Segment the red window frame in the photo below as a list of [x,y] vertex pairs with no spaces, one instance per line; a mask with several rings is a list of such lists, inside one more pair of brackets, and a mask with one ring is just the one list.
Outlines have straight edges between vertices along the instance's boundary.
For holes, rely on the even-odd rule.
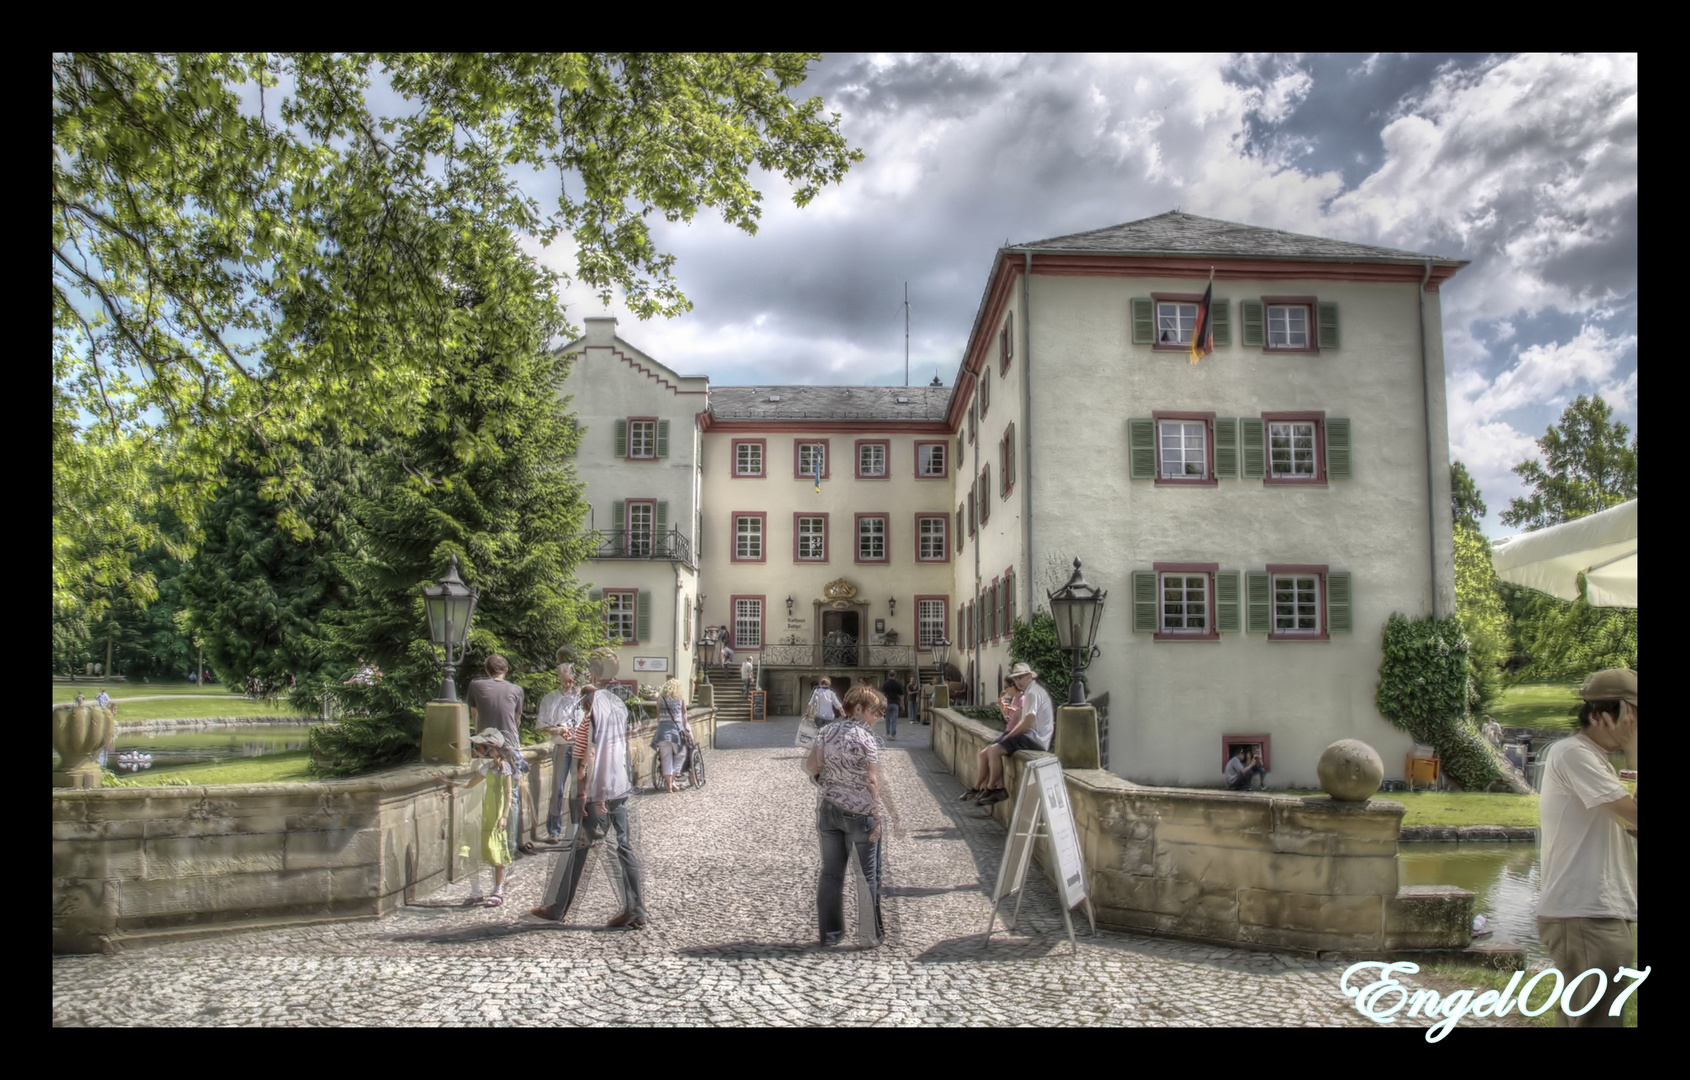
[[980,522],[983,527],[989,520],[990,512],[989,496],[990,484],[990,466],[988,462],[982,469],[979,484],[980,497],[979,510]]
[[995,646],[1000,638],[1000,595],[999,591],[1001,581],[1000,577],[994,577],[987,591],[988,609],[989,639]]
[[1159,313],[1156,306],[1160,303],[1196,304],[1200,309],[1203,298],[1202,294],[1190,294],[1156,293],[1151,293],[1153,324],[1153,335],[1152,350],[1158,352],[1167,352],[1183,354],[1189,353],[1190,344],[1162,344],[1159,339]]
[[[1219,567],[1218,563],[1168,563],[1153,563],[1153,571],[1156,575],[1157,629],[1153,636],[1154,641],[1198,641],[1219,642],[1220,637],[1215,620],[1216,611],[1215,580]],[[1203,574],[1207,576],[1206,595],[1206,629],[1204,633],[1169,632],[1163,630],[1163,603],[1161,577],[1163,573],[1170,573],[1190,575]]]
[[[1324,438],[1325,413],[1321,411],[1304,411],[1300,412],[1277,412],[1260,414],[1263,422],[1264,485],[1275,486],[1327,486]],[[1276,422],[1314,422],[1315,473],[1313,477],[1305,478],[1273,476],[1271,425]]]
[[[1153,411],[1152,415],[1156,444],[1156,474],[1152,484],[1166,486],[1218,486],[1214,463],[1214,432],[1216,413],[1210,412]],[[1204,423],[1205,478],[1169,478],[1163,476],[1161,425],[1163,421]]]
[[978,486],[977,477],[971,484],[968,495],[967,503],[968,531],[969,538],[975,536],[977,527],[977,509],[976,490]]
[[[915,452],[915,478],[919,480],[941,480],[950,478],[951,450],[948,440],[923,440],[914,442]],[[941,474],[925,474],[921,472],[922,447],[936,445],[942,448],[944,452],[944,468]]]
[[793,474],[795,479],[814,479],[814,473],[802,471],[800,460],[800,448],[805,445],[819,445],[823,446],[824,466],[821,479],[825,480],[830,479],[833,460],[831,449],[831,440],[824,438],[800,438],[793,441]]
[[[892,469],[891,441],[887,439],[860,439],[855,441],[854,456],[855,475],[857,479],[878,481],[891,479]],[[862,473],[862,451],[864,446],[879,445],[884,450],[884,464],[883,471],[879,476]]]
[[[914,560],[919,563],[945,563],[950,561],[950,515],[946,513],[919,512],[914,515]],[[922,521],[931,519],[940,520],[943,524],[943,542],[941,546],[944,554],[941,558],[922,557],[921,552],[921,531]]]
[[1221,737],[1223,756],[1221,768],[1223,775],[1227,763],[1234,755],[1234,747],[1239,744],[1260,744],[1262,752],[1262,764],[1271,771],[1271,736],[1266,734],[1226,734]]
[[[730,477],[737,479],[763,479],[769,476],[767,438],[742,438],[730,440]],[[760,447],[760,471],[756,473],[739,473],[738,468],[738,447],[746,444],[754,444]]]
[[1002,619],[1005,639],[1012,638],[1013,629],[1014,593],[1015,582],[1014,573],[1014,566],[1007,567],[1001,578],[1002,583],[999,601],[1002,609]]
[[[878,565],[890,563],[891,542],[890,527],[890,514],[883,512],[859,512],[854,515],[853,532],[854,562]],[[861,522],[866,519],[879,519],[883,524],[883,557],[876,559],[865,559],[862,555],[862,543]]]
[[[641,644],[637,637],[639,612],[638,601],[638,588],[606,588],[601,591],[606,599],[613,595],[633,595],[633,604],[630,637],[621,640],[617,643],[624,646]],[[607,609],[606,616],[608,625],[610,614]]]
[[[766,594],[732,594],[729,603],[729,629],[730,647],[737,652],[743,650],[762,650],[767,639],[768,608]],[[752,646],[742,645],[738,638],[738,602],[742,600],[754,600],[759,602],[759,644]]]
[[[627,431],[624,460],[628,461],[653,462],[660,460],[657,450],[658,435],[661,418],[654,416],[626,417]],[[652,452],[650,456],[635,456],[632,452],[633,440],[633,424],[647,422],[653,424],[652,435]]]
[[932,645],[921,646],[921,602],[926,601],[936,601],[940,603],[941,619],[941,639],[950,641],[949,598],[948,594],[918,594],[913,598],[916,604],[915,615],[916,648],[931,651]]
[[1014,446],[1014,421],[1006,426],[1000,445],[1000,497],[1006,501],[1014,490],[1014,463],[1015,459]]
[[1008,372],[1013,355],[1013,311],[1006,312],[1004,325],[1000,332],[1000,377],[1006,377]]
[[[1323,564],[1270,564],[1265,568],[1269,578],[1269,632],[1267,636],[1269,641],[1329,641],[1327,576],[1330,566]],[[1318,602],[1320,629],[1319,633],[1277,632],[1274,628],[1275,618],[1273,594],[1273,577],[1277,574],[1312,575],[1317,576]]]
[[[1318,354],[1320,350],[1318,344],[1318,298],[1314,296],[1264,296],[1259,299],[1263,306],[1262,313],[1263,351],[1278,354]],[[1308,340],[1308,346],[1297,348],[1274,347],[1269,344],[1271,337],[1269,310],[1270,306],[1300,306],[1306,308],[1306,321]]]
[[980,420],[984,421],[989,411],[990,388],[990,378],[982,373],[976,384],[976,400]]
[[[730,534],[730,561],[736,563],[763,563],[767,561],[769,547],[768,540],[767,511],[735,511],[730,514],[731,527]],[[746,558],[739,555],[737,543],[738,533],[738,521],[745,518],[757,518],[760,523],[760,555],[755,558]]]
[[[793,543],[792,547],[793,559],[795,563],[811,564],[826,563],[830,561],[830,527],[829,512],[793,512]],[[822,522],[822,557],[818,559],[800,558],[800,524],[802,518],[820,518]]]

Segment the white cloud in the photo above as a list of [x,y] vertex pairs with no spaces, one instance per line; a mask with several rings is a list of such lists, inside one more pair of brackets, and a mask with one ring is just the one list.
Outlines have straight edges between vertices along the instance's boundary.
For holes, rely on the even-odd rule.
[[1484,420],[1524,406],[1564,400],[1568,391],[1600,383],[1612,373],[1623,355],[1638,343],[1635,335],[1611,337],[1602,328],[1586,325],[1572,341],[1531,346],[1519,351],[1515,362],[1480,392],[1474,400],[1474,412]]

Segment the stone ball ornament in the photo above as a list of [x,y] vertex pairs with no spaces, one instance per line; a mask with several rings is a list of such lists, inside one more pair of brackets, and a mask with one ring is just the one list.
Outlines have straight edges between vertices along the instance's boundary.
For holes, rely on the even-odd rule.
[[1384,767],[1382,759],[1376,750],[1367,743],[1353,739],[1344,739],[1333,743],[1324,750],[1317,765],[1317,773],[1322,789],[1336,801],[1351,802],[1363,802],[1378,791],[1383,781]]

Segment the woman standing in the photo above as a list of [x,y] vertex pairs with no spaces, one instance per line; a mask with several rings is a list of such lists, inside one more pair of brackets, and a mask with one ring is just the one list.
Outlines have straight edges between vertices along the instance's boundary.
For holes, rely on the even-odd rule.
[[671,678],[662,685],[659,694],[659,717],[656,731],[650,746],[659,753],[663,775],[667,785],[667,791],[672,793],[678,790],[674,779],[685,757],[685,744],[692,737],[686,716],[686,708],[679,679]]
[[[872,908],[875,943],[883,940],[880,900],[882,818],[878,743],[869,728],[886,713],[886,699],[873,687],[859,685],[848,690],[843,703],[845,716],[821,729],[811,748],[805,767],[820,783],[816,817],[823,864],[816,892],[821,945],[838,945],[844,934],[842,889],[850,851],[854,846],[867,883]],[[867,912],[859,912],[859,920],[866,918]]]
[[552,736],[554,789],[548,810],[547,823],[548,840],[556,842],[562,839],[566,792],[572,761],[571,751],[574,728],[581,718],[580,694],[576,687],[576,677],[573,663],[561,663],[556,667],[560,689],[548,693],[539,703],[536,727]]

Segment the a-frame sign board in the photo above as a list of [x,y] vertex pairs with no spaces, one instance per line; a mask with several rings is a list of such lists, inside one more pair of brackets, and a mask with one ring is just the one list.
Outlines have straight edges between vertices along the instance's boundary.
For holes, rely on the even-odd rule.
[[1071,945],[1078,953],[1070,911],[1083,901],[1093,934],[1096,930],[1095,917],[1089,897],[1077,834],[1059,760],[1053,757],[1040,759],[1024,769],[995,888],[990,895],[991,910],[985,935],[988,940],[995,928],[1001,902],[1011,891],[1017,894],[1014,912],[1005,922],[1006,929],[1013,929],[1025,894],[1024,887],[1035,840],[1045,838],[1059,869],[1062,911]]

